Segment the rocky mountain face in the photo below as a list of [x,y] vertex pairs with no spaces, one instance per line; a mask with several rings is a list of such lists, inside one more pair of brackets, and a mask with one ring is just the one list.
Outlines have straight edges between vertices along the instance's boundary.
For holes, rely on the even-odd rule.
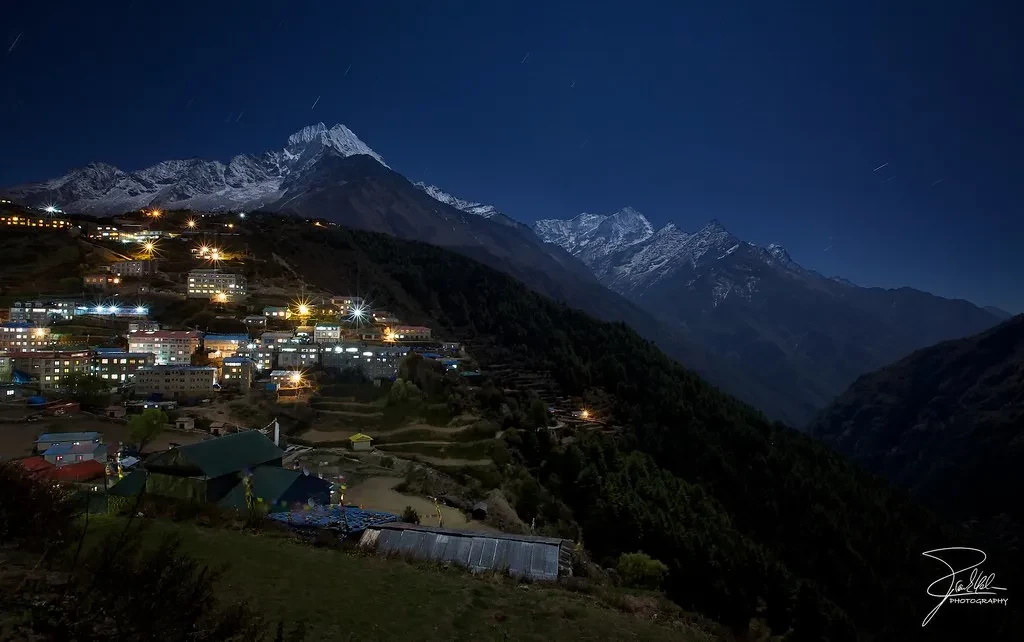
[[560,246],[587,264],[602,283],[669,323],[679,324],[691,340],[714,354],[712,369],[702,374],[773,416],[800,427],[858,376],[892,362],[926,345],[979,332],[997,324],[998,317],[968,302],[941,298],[909,288],[892,290],[859,287],[841,279],[825,277],[794,262],[785,249],[778,245],[759,246],[739,239],[715,220],[691,234],[669,224],[655,232],[647,219],[630,207],[610,215],[583,214],[568,220],[539,220],[533,228],[542,239]]
[[164,161],[142,170],[126,172],[106,163],[93,163],[55,179],[0,190],[6,197],[29,206],[58,205],[65,211],[98,215],[112,215],[152,207],[206,211],[245,210],[261,208],[279,199],[282,185],[287,179],[316,165],[326,152],[346,156],[367,155],[386,167],[383,159],[341,123],[332,127],[319,123],[304,128],[289,137],[284,148],[257,155],[241,154],[226,163],[197,159]]
[[1008,499],[1024,485],[1024,469],[1019,465],[1024,457],[1024,315],[1018,315],[990,330],[968,338],[940,343],[916,352],[894,364],[861,377],[814,419],[807,431],[870,470],[890,479],[921,499],[965,522],[977,521],[1018,549],[1024,544],[1021,538],[1024,510],[1020,502]]

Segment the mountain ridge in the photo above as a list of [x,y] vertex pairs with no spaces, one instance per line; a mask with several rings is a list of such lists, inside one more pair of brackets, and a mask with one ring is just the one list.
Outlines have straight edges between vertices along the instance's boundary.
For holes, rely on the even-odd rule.
[[[559,245],[588,265],[599,281],[663,320],[685,328],[692,340],[735,369],[744,370],[749,389],[732,391],[777,419],[803,426],[859,375],[890,363],[923,346],[984,331],[1000,321],[995,315],[967,301],[941,298],[912,288],[863,288],[843,279],[826,277],[795,262],[784,247],[776,243],[761,246],[738,238],[715,218],[691,234],[670,223],[649,235],[636,233],[641,227],[631,219],[619,233],[606,229],[619,223],[616,215],[583,214],[567,220],[551,219],[536,222],[533,230],[546,242]],[[608,239],[633,239],[625,243]]]
[[282,185],[291,175],[307,170],[318,162],[329,149],[344,156],[365,155],[388,168],[382,158],[342,123],[329,127],[321,122],[303,128],[289,136],[283,149],[254,154],[237,154],[227,162],[195,158],[163,161],[139,170],[126,172],[106,162],[94,162],[72,170],[58,178],[7,188],[0,191],[10,199],[32,207],[56,203],[65,211],[99,215],[114,215],[152,207],[214,211],[259,209],[279,199]]
[[965,522],[978,522],[1002,538],[1012,535],[1010,544],[1018,548],[1024,544],[1019,535],[1024,515],[1018,503],[1004,501],[1011,491],[1024,485],[1019,462],[1024,453],[1021,428],[1024,424],[1024,315],[1017,315],[993,328],[970,337],[939,343],[919,350],[897,362],[861,376],[809,423],[807,433],[869,470],[882,476],[939,510]]

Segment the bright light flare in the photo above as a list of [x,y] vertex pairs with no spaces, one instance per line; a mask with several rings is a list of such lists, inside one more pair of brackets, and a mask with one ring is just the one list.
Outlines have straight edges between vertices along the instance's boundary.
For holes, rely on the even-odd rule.
[[195,229],[197,225],[197,222],[193,219],[188,219],[186,222],[186,227],[190,229]]
[[161,210],[155,209],[151,211],[150,215],[154,218],[159,218],[162,214]]
[[300,383],[302,380],[302,373],[296,371],[289,374],[289,380],[294,383]]
[[48,205],[43,208],[45,212],[52,214],[57,212],[58,210],[57,206],[52,205]]
[[580,413],[580,418],[583,419],[589,419],[591,415],[590,411],[587,409],[582,409]]
[[226,293],[222,292],[217,292],[214,297],[214,300],[219,303],[226,303],[228,299]]

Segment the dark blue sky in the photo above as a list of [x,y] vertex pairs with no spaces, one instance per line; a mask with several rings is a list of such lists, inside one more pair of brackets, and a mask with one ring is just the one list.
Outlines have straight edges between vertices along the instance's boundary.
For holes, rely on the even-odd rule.
[[689,231],[716,217],[739,236],[758,243],[780,242],[805,266],[868,285],[913,287],[1024,312],[1024,54],[1022,9],[1014,2],[588,2],[551,0],[546,2],[262,2],[238,3],[59,2],[3,4],[0,15],[0,185],[52,177],[96,159],[131,170],[168,158],[217,158],[281,147],[288,134],[310,122],[345,123],[399,171],[467,198],[490,202],[523,221],[636,206],[658,226],[671,220]]

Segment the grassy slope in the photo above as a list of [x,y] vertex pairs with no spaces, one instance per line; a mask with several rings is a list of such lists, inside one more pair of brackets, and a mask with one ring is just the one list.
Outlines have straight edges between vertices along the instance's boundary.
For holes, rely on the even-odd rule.
[[[182,537],[184,550],[215,568],[227,566],[218,586],[225,600],[245,600],[271,619],[306,622],[308,640],[458,640],[462,639],[533,640],[700,640],[712,638],[693,629],[655,624],[604,605],[591,596],[538,585],[516,585],[510,580],[493,577],[473,577],[464,571],[426,567],[409,563],[310,547],[290,538],[256,535],[164,521],[151,521],[149,539],[172,534]],[[101,517],[89,527],[95,536],[119,530],[124,521]]]

